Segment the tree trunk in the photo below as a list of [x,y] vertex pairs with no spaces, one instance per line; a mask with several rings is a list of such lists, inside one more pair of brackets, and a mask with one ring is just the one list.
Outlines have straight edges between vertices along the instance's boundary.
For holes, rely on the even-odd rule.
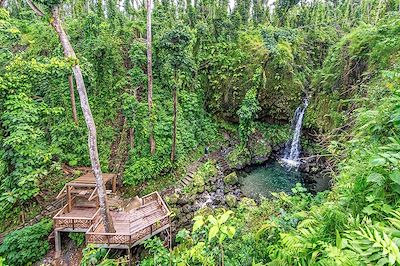
[[75,53],[71,44],[61,24],[61,21],[59,15],[59,9],[56,5],[52,10],[52,19],[51,24],[57,33],[64,50],[65,57],[76,61],[72,67],[76,82],[82,110],[88,130],[88,141],[91,164],[96,181],[96,186],[98,191],[100,211],[104,226],[106,232],[110,233],[115,232],[112,219],[110,215],[106,195],[106,190],[102,175],[97,147],[97,142],[96,129],[93,117],[91,111],[82,74],[80,67],[77,61]]
[[150,135],[149,139],[151,155],[154,155],[156,147],[156,144],[154,139],[153,128],[154,128],[152,115],[153,95],[152,97],[153,92],[153,88],[152,65],[152,43],[151,20],[151,15],[152,11],[151,6],[151,0],[147,0],[147,65],[148,87],[148,101],[149,117],[150,121],[149,126]]
[[70,91],[70,95],[72,111],[72,114],[75,125],[78,125],[78,120],[76,107],[75,98],[74,89],[73,80],[74,80],[72,75],[69,75],[68,79]]
[[175,161],[176,149],[176,139],[177,121],[177,95],[176,84],[173,90],[173,129],[172,150],[171,148],[171,161],[173,162]]

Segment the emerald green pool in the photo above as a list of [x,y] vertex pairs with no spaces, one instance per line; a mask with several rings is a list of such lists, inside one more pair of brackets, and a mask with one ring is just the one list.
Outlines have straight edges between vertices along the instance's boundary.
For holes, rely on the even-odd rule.
[[261,197],[272,197],[271,192],[282,192],[291,193],[291,189],[298,183],[301,182],[300,174],[298,172],[289,170],[281,165],[277,162],[273,162],[275,163],[268,164],[264,166],[260,166],[240,174],[240,179],[241,189],[245,196],[258,199]]

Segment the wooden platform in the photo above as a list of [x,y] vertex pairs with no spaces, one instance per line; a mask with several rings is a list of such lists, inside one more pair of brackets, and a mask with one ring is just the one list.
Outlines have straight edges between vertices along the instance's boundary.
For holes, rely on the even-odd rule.
[[106,233],[103,226],[101,219],[90,227],[86,233],[86,239],[88,244],[93,244],[99,246],[103,246],[114,247],[118,246],[122,248],[129,248],[138,244],[142,241],[170,227],[169,211],[161,197],[157,192],[155,192],[143,197],[143,205],[129,212],[111,212],[116,232],[114,233]]
[[[80,187],[96,187],[96,182],[94,174],[91,172],[90,172],[66,184],[67,186]],[[103,173],[102,175],[104,183],[108,183],[111,179],[113,182],[116,177],[116,174],[108,173]]]
[[128,249],[140,243],[144,240],[169,228],[170,228],[169,210],[158,192],[155,192],[143,197],[141,205],[128,211],[110,211],[116,233],[106,233],[103,226],[102,220],[100,216],[100,209],[97,207],[80,207],[76,205],[70,206],[68,203],[53,217],[56,237],[56,250],[60,251],[61,247],[60,232],[86,232],[86,243],[109,248],[121,248]]
[[86,208],[76,207],[69,211],[69,207],[67,203],[53,218],[55,230],[62,231],[72,231],[76,229],[82,229],[86,230],[100,219],[99,212],[99,208]]
[[[86,199],[86,207],[98,207],[97,200],[98,195],[97,193],[96,180],[94,174],[90,172],[71,181],[64,185],[63,189],[61,190],[56,198],[59,199],[63,197],[67,197],[66,212],[71,212],[74,207],[74,199],[81,198]],[[102,176],[105,186],[111,182],[112,192],[116,192],[116,179],[117,175],[110,173],[103,173]]]

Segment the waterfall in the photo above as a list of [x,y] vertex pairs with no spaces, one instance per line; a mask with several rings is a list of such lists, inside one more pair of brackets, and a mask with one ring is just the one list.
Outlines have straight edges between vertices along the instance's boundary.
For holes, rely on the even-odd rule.
[[306,97],[303,103],[303,104],[298,107],[295,112],[292,123],[293,137],[291,141],[287,145],[285,149],[284,158],[281,159],[284,163],[284,164],[291,168],[297,168],[300,164],[299,160],[300,148],[300,140],[302,124],[305,111],[308,105],[308,100]]

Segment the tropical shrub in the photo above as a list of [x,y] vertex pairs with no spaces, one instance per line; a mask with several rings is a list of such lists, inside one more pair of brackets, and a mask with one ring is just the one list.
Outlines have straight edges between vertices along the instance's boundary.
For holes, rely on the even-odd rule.
[[12,265],[30,265],[36,262],[42,258],[48,252],[49,248],[49,243],[47,238],[50,233],[52,229],[52,222],[47,219],[43,219],[42,221],[36,224],[12,232],[5,236],[3,243],[0,247],[0,254],[5,260],[7,264]]

